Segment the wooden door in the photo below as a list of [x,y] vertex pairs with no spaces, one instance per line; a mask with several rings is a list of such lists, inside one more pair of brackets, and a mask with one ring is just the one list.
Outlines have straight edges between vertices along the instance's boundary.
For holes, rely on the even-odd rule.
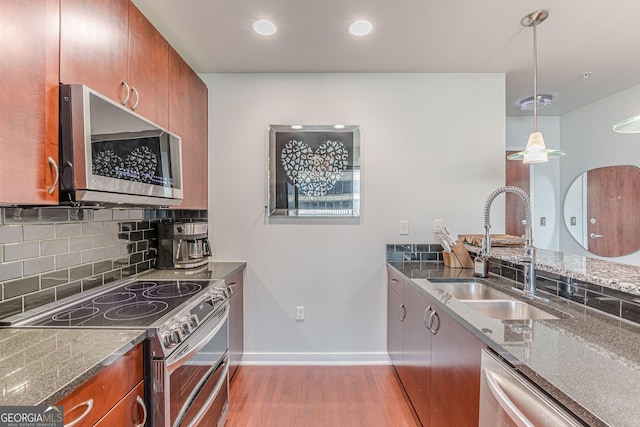
[[432,336],[424,321],[425,311],[430,305],[430,300],[420,292],[415,285],[405,281],[404,290],[404,302],[407,314],[404,322],[403,337],[403,369],[400,376],[408,396],[423,426],[439,426],[444,424],[434,424],[430,423],[431,415],[431,358]]
[[0,117],[0,204],[58,204],[58,188],[53,186],[56,176],[54,167],[49,163],[49,158],[57,164],[58,160],[58,92],[59,70],[58,40],[59,26],[59,5],[57,0],[1,0],[0,27],[0,51],[2,58],[0,62]]
[[174,49],[169,47],[169,130],[175,133],[182,138],[183,182],[184,196],[183,203],[176,208],[185,209],[208,209],[208,94],[207,87],[197,75],[179,55]]
[[129,66],[128,75],[129,83],[138,93],[132,93],[127,106],[131,108],[137,102],[136,112],[168,130],[169,66],[169,52],[168,43],[164,38],[138,9],[131,3],[129,7]]
[[[524,235],[524,231],[525,227],[522,223],[525,217],[525,207],[520,197],[512,193],[505,193],[505,234],[520,236]],[[530,196],[530,165],[519,161],[506,160],[506,174],[505,185],[510,186],[516,186],[521,188]],[[515,151],[507,151],[506,156],[515,153]]]
[[431,422],[433,426],[477,426],[479,419],[480,369],[481,350],[486,346],[455,320],[441,310],[437,310],[439,326],[432,342],[431,373],[431,393],[432,415]]
[[640,170],[635,166],[617,166],[592,169],[587,172],[587,231],[588,251],[596,255],[611,257],[622,256],[636,251],[640,240],[640,174]]
[[60,20],[60,82],[67,84],[83,84],[118,102],[125,99],[128,93],[121,82],[128,79],[128,22],[129,0],[105,0],[97,1],[75,0],[60,0],[61,13]]

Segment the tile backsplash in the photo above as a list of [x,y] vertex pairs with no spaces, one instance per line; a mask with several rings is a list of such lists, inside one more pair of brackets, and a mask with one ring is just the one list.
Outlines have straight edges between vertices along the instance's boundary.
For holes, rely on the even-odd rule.
[[168,220],[207,220],[207,211],[197,210],[115,209],[100,209],[57,207],[47,207],[23,208],[0,208],[0,317],[21,312],[89,289],[145,271],[153,267],[157,246],[156,222]]

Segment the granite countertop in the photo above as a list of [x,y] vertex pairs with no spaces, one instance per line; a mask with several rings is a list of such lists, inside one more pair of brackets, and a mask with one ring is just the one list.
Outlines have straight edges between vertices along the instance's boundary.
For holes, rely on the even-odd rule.
[[[482,316],[465,304],[437,290],[437,278],[448,278],[469,279],[474,275],[472,270],[440,268],[432,270],[405,270],[401,272],[422,290],[436,299],[440,307],[466,327],[491,348],[498,353],[529,379],[538,385],[590,425],[599,426],[636,426],[640,417],[640,406],[637,399],[640,394],[640,327],[562,298],[548,295],[550,301],[545,303],[526,301],[560,318],[556,320],[503,321]],[[517,299],[523,299],[509,290],[515,282],[493,275],[487,281]]]
[[107,366],[146,338],[146,330],[101,330],[18,328],[12,328],[0,330],[0,406],[17,405],[31,406],[36,405],[52,405],[89,379],[101,369]]
[[135,277],[141,279],[175,279],[179,280],[192,279],[223,279],[228,278],[239,271],[243,270],[246,266],[246,262],[212,262],[199,268],[191,269],[162,270],[158,269],[154,270],[150,270]]
[[[612,289],[640,296],[640,267],[572,254],[541,249],[536,249],[536,267],[540,270],[603,286]],[[519,259],[523,254],[523,247],[492,247],[490,251],[490,257],[519,264]],[[480,251],[480,247],[465,245],[469,251],[476,253]]]
[[[15,405],[52,405],[85,382],[99,371],[127,352],[147,337],[147,330],[76,329],[25,328],[0,328],[0,406]],[[150,270],[135,277],[138,279],[225,279],[247,267],[245,262],[212,262],[198,269],[182,270]]]

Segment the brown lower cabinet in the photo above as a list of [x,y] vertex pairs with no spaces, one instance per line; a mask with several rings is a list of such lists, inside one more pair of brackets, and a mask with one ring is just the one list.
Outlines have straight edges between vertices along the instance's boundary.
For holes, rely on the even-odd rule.
[[98,424],[102,426],[142,426],[145,412],[143,370],[143,351],[141,343],[99,372],[56,404],[64,408],[64,425],[74,422],[73,426],[92,426]]
[[388,296],[388,352],[404,388],[422,425],[438,427],[447,426],[477,426],[479,419],[480,366],[481,349],[487,347],[464,327],[437,306],[434,301],[409,280],[402,280],[402,297],[397,289],[398,272],[389,266]]

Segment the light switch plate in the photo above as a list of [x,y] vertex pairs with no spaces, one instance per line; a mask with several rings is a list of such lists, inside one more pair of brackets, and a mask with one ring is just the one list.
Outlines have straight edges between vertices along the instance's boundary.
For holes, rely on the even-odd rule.
[[399,234],[402,235],[408,235],[409,233],[409,221],[407,220],[400,220],[400,230]]
[[441,233],[443,230],[443,220],[441,219],[434,219],[434,233]]

